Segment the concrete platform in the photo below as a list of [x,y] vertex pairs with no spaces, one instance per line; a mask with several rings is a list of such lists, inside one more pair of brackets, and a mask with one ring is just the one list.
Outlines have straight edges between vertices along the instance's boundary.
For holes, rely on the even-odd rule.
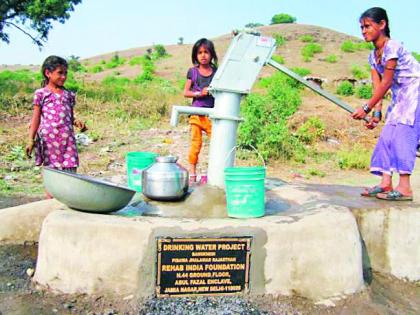
[[[247,234],[255,238],[252,246],[250,294],[298,294],[317,301],[353,293],[363,288],[362,270],[367,275],[373,270],[409,281],[420,281],[420,205],[415,202],[388,202],[359,197],[360,188],[350,186],[330,185],[287,185],[277,180],[267,180],[267,207],[270,215],[263,218],[248,220],[238,220],[219,217],[222,206],[219,201],[205,211],[211,217],[206,219],[190,217],[193,213],[190,209],[177,218],[167,218],[144,216],[130,218],[111,215],[97,215],[68,210],[53,211],[66,208],[55,200],[48,200],[0,210],[0,244],[18,244],[29,241],[40,241],[38,263],[35,280],[55,290],[66,292],[108,293],[112,294],[145,296],[153,293],[156,274],[156,237],[166,236],[179,237],[191,236],[198,237],[243,236]],[[168,205],[165,213],[172,214],[180,209],[180,205],[172,207]],[[196,209],[196,205],[191,202],[190,207]],[[41,224],[46,216],[41,234]]]
[[0,209],[0,245],[5,244],[22,244],[25,242],[38,242],[42,224],[42,223],[46,217],[51,211],[66,207],[54,199],[49,199],[4,209]]
[[144,216],[131,218],[90,214],[73,211],[62,211],[52,212],[44,222],[40,238],[38,262],[34,280],[40,284],[65,293],[81,292],[103,294],[146,296],[154,294],[156,274],[156,237],[201,237],[252,236],[250,279],[250,294],[299,295],[317,301],[335,297],[341,297],[360,291],[364,286],[362,260],[362,248],[355,218],[349,210],[344,207],[319,203],[296,207],[292,205],[278,214],[255,219],[244,220],[224,218],[199,219],[148,217]]
[[403,280],[420,281],[420,204],[416,202],[398,202],[382,201],[375,198],[360,197],[361,188],[348,186],[332,185],[309,185],[286,185],[276,190],[277,194],[284,200],[290,201],[303,208],[318,203],[323,203],[339,205],[350,209],[355,217],[360,231],[364,253],[363,257],[365,273],[369,273],[372,270],[391,275]]

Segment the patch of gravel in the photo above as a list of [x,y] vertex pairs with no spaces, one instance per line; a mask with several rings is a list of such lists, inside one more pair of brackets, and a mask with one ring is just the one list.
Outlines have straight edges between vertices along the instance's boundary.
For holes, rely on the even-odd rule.
[[186,314],[203,315],[248,315],[271,314],[267,312],[261,311],[255,306],[252,303],[241,297],[230,297],[223,296],[219,297],[209,297],[187,298],[165,298],[161,299],[155,298],[150,299],[144,304],[144,308],[140,310],[140,315],[182,315]]

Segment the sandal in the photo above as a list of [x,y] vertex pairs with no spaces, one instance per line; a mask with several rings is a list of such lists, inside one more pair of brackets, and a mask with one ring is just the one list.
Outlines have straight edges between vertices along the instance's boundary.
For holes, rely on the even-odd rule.
[[387,193],[393,190],[389,187],[384,188],[379,186],[373,186],[375,187],[367,188],[363,193],[362,191],[361,196],[366,197],[375,197],[380,193]]
[[195,184],[196,184],[197,180],[197,175],[190,175],[189,178],[189,183],[190,185]]
[[398,191],[394,190],[391,191],[387,193],[380,193],[376,195],[376,198],[383,200],[392,201],[411,201],[413,200],[413,196],[409,195],[404,195]]

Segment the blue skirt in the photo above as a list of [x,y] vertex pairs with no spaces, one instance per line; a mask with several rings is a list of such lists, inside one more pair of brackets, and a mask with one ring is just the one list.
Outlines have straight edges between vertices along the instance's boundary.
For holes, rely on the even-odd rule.
[[371,163],[370,170],[373,174],[382,176],[383,173],[390,175],[394,173],[405,174],[411,174],[415,166],[417,146],[420,139],[420,106],[417,106],[415,117],[414,125],[412,126],[401,124],[386,124],[383,128],[371,158]]

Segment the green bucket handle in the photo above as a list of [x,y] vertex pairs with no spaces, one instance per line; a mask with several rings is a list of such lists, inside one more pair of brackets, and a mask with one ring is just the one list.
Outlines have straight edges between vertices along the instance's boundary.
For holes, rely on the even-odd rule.
[[[266,165],[264,159],[260,153],[253,145],[249,144],[248,146],[249,146],[256,152],[258,156],[262,161],[264,167],[266,170]],[[232,153],[236,148],[242,148],[244,150],[241,145],[235,145],[229,152],[226,157],[224,163],[225,169],[226,167],[226,163],[228,159]],[[250,151],[252,150],[247,150]]]

